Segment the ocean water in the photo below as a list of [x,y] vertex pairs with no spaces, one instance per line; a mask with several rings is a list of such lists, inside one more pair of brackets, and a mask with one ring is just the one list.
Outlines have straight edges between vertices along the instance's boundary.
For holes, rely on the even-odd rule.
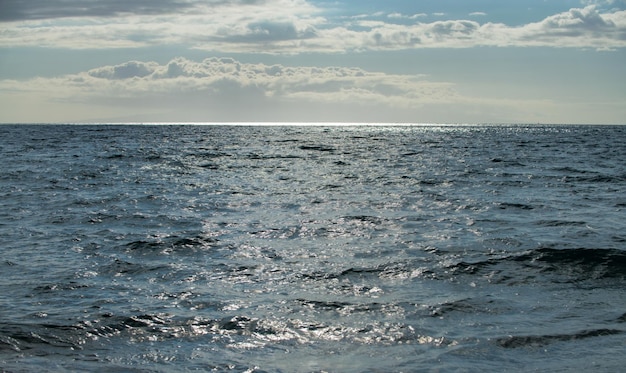
[[432,371],[620,371],[626,363],[626,126],[347,126],[51,125],[29,126],[5,125],[0,126],[0,370],[9,372],[74,371],[121,372],[409,372]]

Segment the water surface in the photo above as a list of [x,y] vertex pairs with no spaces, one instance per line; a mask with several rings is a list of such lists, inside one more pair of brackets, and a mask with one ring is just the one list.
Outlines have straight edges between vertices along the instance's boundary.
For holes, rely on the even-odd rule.
[[9,371],[227,371],[306,372],[535,370],[539,371],[594,370],[619,371],[626,361],[626,127],[612,126],[459,126],[361,127],[140,126],[0,125],[0,253],[0,367]]

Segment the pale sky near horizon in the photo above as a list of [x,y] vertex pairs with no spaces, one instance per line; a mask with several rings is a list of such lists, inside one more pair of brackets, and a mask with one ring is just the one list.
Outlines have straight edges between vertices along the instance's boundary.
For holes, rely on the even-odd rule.
[[515,1],[489,0],[349,1],[273,0],[0,0],[0,123],[103,122],[383,122],[434,123],[563,123],[626,124],[626,0],[537,0]]

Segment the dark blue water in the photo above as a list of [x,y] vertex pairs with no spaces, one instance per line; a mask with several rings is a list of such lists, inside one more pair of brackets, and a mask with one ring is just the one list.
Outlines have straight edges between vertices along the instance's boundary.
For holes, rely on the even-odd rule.
[[0,125],[0,369],[8,371],[91,371],[380,372],[514,370],[539,371],[620,371],[626,361],[626,126],[416,126],[410,127],[68,126],[24,126]]

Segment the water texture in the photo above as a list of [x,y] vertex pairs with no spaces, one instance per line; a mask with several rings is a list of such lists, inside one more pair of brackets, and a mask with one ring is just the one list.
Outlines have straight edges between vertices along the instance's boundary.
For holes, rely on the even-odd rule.
[[80,126],[64,125],[22,126],[4,125],[0,127],[0,369],[11,372],[50,371],[153,372],[217,371],[222,372],[385,372],[515,370],[536,371],[619,371],[626,361],[626,126],[312,126]]

